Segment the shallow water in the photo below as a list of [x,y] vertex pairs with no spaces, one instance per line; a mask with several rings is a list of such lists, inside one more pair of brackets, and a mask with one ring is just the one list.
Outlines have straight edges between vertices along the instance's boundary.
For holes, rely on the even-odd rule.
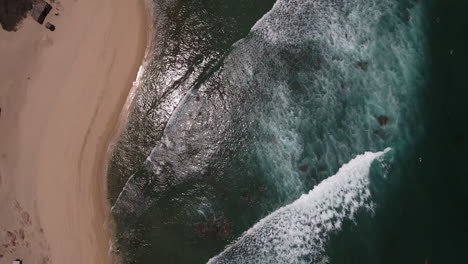
[[[117,243],[125,263],[201,263],[210,260],[217,263],[285,262],[300,263],[422,263],[439,263],[446,252],[446,259],[457,260],[466,244],[466,230],[461,223],[466,219],[466,201],[463,189],[467,169],[463,165],[467,118],[461,100],[466,93],[465,58],[463,27],[467,22],[463,15],[468,5],[453,1],[379,0],[279,0],[252,3],[247,1],[154,1],[155,34],[151,49],[152,55],[136,97],[128,126],[117,145],[109,170],[109,196],[117,226]],[[373,161],[386,148],[393,148],[379,164]]]

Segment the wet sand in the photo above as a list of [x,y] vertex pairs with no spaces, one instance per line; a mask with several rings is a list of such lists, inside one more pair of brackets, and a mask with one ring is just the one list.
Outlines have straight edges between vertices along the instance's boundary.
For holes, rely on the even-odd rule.
[[118,130],[119,119],[143,58],[147,43],[148,25],[147,14],[143,0],[136,1],[114,0],[62,0],[53,2],[53,9],[45,22],[51,21],[57,28],[53,33],[28,17],[16,32],[7,32],[0,29],[0,257],[0,263],[6,263],[19,257],[26,263],[112,263],[115,259],[109,251],[111,239],[111,228],[109,222],[109,206],[106,199],[105,165],[108,159],[108,147]]

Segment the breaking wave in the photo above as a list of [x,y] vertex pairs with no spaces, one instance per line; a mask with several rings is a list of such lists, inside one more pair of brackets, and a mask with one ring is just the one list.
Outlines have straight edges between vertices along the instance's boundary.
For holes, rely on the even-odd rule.
[[279,209],[268,216],[262,219],[219,255],[211,259],[208,263],[319,263],[327,259],[323,254],[330,232],[338,231],[345,219],[353,219],[354,215],[361,209],[371,210],[373,206],[370,199],[369,180],[369,171],[373,161],[380,158],[391,149],[388,148],[381,152],[367,152],[356,157],[348,163],[342,166],[337,173],[323,181],[307,194],[303,195],[297,200],[290,204]]
[[[418,95],[425,81],[426,45],[424,9],[419,0],[278,0],[270,11],[257,22],[246,36],[216,58],[199,57],[201,67],[167,59],[147,78],[158,94],[168,94],[164,98],[142,93],[140,100],[148,99],[152,102],[139,105],[141,116],[151,116],[151,120],[140,121],[149,127],[137,126],[133,128],[148,148],[137,170],[133,170],[112,207],[112,212],[122,230],[120,240],[135,247],[135,252],[169,262],[186,262],[192,255],[198,258],[192,262],[203,262],[220,251],[226,244],[232,243],[223,253],[212,259],[212,263],[277,262],[327,262],[323,252],[331,232],[339,230],[344,219],[352,220],[357,211],[371,209],[368,173],[372,163],[389,150],[378,152],[388,146],[396,150],[417,138],[421,132]],[[186,43],[179,53],[190,51],[191,44]],[[153,142],[146,141],[146,135],[157,134]],[[147,250],[137,246],[146,238]],[[257,221],[254,227],[242,234]]]

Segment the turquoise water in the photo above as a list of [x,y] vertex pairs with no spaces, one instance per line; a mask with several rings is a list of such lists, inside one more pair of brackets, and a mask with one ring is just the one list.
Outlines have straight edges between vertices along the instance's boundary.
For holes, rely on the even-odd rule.
[[112,210],[117,226],[117,247],[125,263],[254,263],[425,263],[448,263],[458,260],[466,245],[466,196],[463,188],[467,169],[463,165],[467,118],[461,101],[466,93],[464,34],[466,4],[454,1],[366,0],[278,0],[253,3],[245,1],[154,1],[155,35],[151,49],[153,56],[146,69],[127,128],[117,145],[109,171],[109,187]]

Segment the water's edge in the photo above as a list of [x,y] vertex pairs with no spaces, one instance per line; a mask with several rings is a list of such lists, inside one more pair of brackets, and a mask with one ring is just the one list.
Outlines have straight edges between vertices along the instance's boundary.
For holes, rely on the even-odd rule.
[[153,5],[152,0],[140,0],[142,3],[142,13],[144,13],[144,22],[141,24],[145,26],[146,37],[145,38],[145,50],[135,80],[129,89],[128,94],[122,107],[119,114],[118,119],[111,133],[102,168],[103,178],[104,184],[101,186],[105,187],[103,191],[104,195],[104,208],[106,208],[106,220],[110,230],[111,236],[109,242],[109,254],[113,255],[114,260],[116,264],[122,263],[122,260],[119,256],[118,252],[115,251],[116,233],[116,225],[113,217],[111,213],[111,207],[112,205],[109,200],[108,186],[109,176],[109,165],[112,159],[112,154],[114,150],[116,142],[118,142],[121,135],[128,123],[128,116],[134,102],[135,95],[140,85],[141,80],[151,56],[150,49],[153,44],[152,37],[154,34],[154,29],[152,21],[154,20],[153,13]]

